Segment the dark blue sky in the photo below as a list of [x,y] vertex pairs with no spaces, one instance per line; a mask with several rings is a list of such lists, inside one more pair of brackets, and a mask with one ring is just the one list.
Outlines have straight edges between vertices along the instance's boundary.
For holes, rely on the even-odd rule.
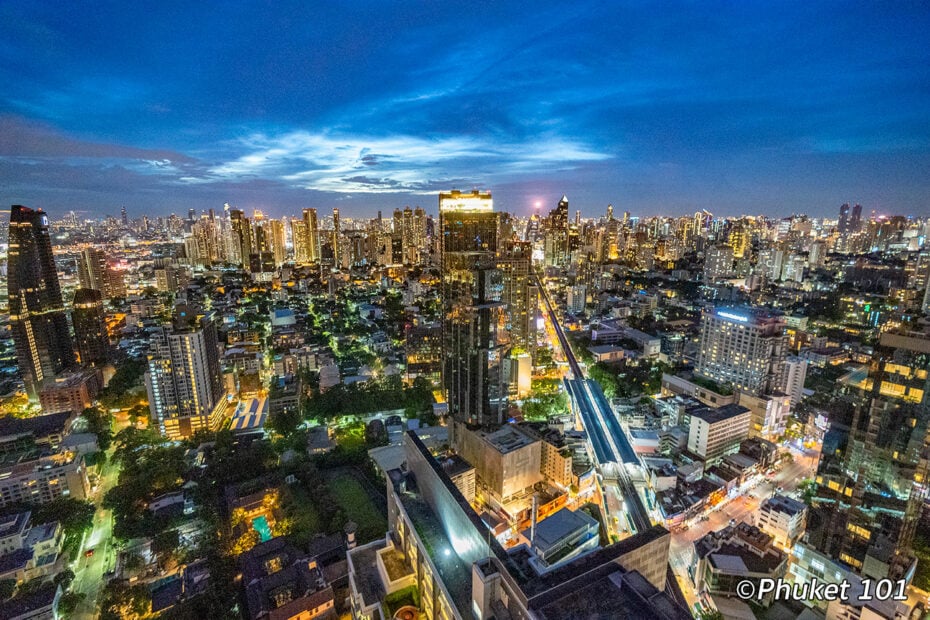
[[491,188],[499,209],[528,214],[538,200],[550,208],[564,192],[586,214],[602,213],[608,203],[640,215],[694,212],[835,215],[840,202],[861,202],[867,211],[930,214],[930,7],[927,3],[777,2],[680,3],[454,2],[445,0],[419,3],[363,2],[155,2],[4,2],[0,10],[0,204],[22,203],[60,214],[71,208],[91,214],[117,213],[124,204],[132,217],[232,205],[283,215],[311,206],[360,216],[413,203],[435,210],[437,190]]

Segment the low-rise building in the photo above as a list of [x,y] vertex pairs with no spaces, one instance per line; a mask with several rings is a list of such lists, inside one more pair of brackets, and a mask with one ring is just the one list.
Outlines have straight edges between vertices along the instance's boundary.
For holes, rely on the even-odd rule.
[[280,536],[257,545],[239,557],[247,610],[246,617],[250,619],[287,620],[298,618],[305,620],[336,617],[334,590],[326,581],[316,559],[308,557]]
[[748,437],[751,419],[751,414],[749,409],[740,405],[731,404],[719,408],[696,411],[691,414],[691,423],[689,431],[688,450],[706,461],[714,461],[729,453],[738,451],[740,443]]
[[[756,583],[755,593],[759,591],[758,585],[761,579],[782,579],[787,573],[788,555],[773,545],[772,537],[746,522],[710,533],[694,542],[694,555],[691,570],[696,591],[707,590],[709,594],[737,597],[737,585],[746,580]],[[770,592],[762,597],[751,599],[757,604],[767,606],[773,602],[774,594]]]
[[776,495],[763,502],[758,513],[757,524],[760,529],[772,536],[777,545],[788,548],[797,542],[803,534],[806,526],[807,507],[804,503],[789,497],[781,495]]
[[39,392],[39,398],[43,413],[48,414],[67,412],[79,413],[92,405],[102,387],[102,373],[99,368],[85,368],[79,370],[65,372],[43,382]]
[[89,486],[84,465],[83,456],[69,451],[63,451],[54,454],[0,466],[0,507],[13,503],[47,503],[62,496],[85,500]]

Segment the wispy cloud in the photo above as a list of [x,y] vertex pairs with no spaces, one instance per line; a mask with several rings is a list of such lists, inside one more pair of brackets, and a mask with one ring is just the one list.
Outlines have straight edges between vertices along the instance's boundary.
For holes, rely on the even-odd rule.
[[578,141],[555,136],[544,136],[521,142],[508,143],[481,137],[445,137],[430,139],[404,135],[388,137],[343,135],[297,131],[275,136],[257,133],[241,139],[246,154],[208,169],[198,182],[211,179],[243,179],[261,177],[277,178],[302,188],[337,193],[363,193],[430,192],[460,173],[454,171],[467,170],[485,184],[507,170],[518,168],[527,174],[568,169],[580,163],[609,159],[611,155]]

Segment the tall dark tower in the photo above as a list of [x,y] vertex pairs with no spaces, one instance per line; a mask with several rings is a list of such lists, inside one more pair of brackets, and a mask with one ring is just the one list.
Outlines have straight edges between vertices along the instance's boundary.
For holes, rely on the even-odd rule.
[[502,272],[497,268],[496,257],[498,246],[498,214],[494,212],[490,193],[453,191],[439,196],[443,317],[443,357],[442,378],[451,414],[456,421],[485,426],[495,426],[503,423],[507,414],[509,337],[506,328]]
[[849,214],[850,208],[848,203],[844,203],[840,208],[837,230],[840,234],[844,234],[848,232],[849,228]]
[[21,374],[30,397],[35,398],[43,381],[74,365],[74,353],[48,231],[48,215],[40,209],[35,210],[19,205],[12,205],[10,217],[8,268],[8,287],[11,327]]
[[102,365],[108,361],[110,349],[106,326],[103,299],[100,291],[87,288],[76,289],[73,302],[72,318],[78,354],[82,365]]

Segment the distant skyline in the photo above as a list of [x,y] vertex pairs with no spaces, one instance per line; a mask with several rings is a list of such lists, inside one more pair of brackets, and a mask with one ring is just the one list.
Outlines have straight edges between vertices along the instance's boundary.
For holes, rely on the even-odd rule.
[[754,214],[835,217],[842,202],[863,204],[863,212],[930,216],[930,6],[925,3],[762,2],[716,3],[533,3],[501,2],[377,3],[157,3],[141,9],[127,2],[72,3],[12,1],[0,6],[0,201],[45,209],[56,219],[71,209],[89,215],[164,215],[231,205],[280,217],[311,207],[359,218],[418,204],[434,214],[439,190],[490,188],[497,209],[527,216],[538,201],[546,213],[564,193],[586,218],[602,213],[611,202],[616,213],[681,215],[704,208],[717,215]]

